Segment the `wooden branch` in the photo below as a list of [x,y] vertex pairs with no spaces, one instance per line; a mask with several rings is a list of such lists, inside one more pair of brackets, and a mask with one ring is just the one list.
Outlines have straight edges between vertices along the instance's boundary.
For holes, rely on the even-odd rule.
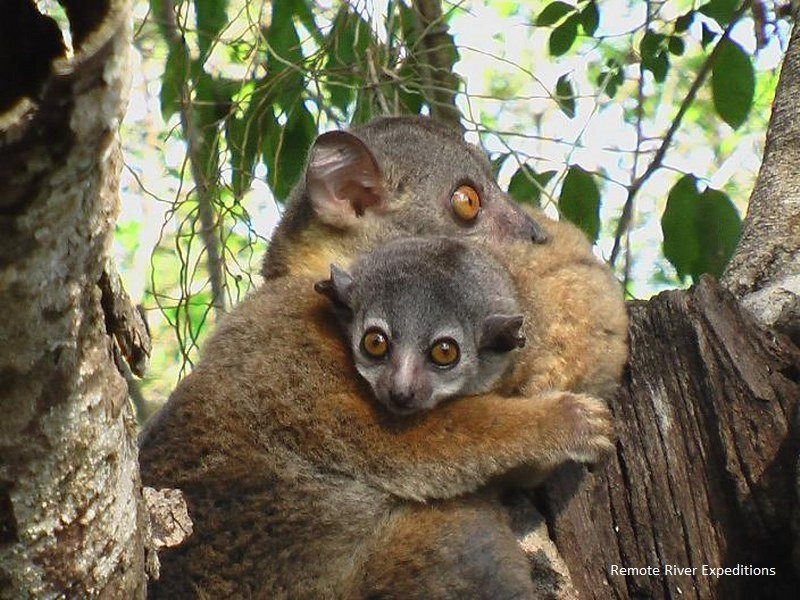
[[104,313],[107,333],[112,337],[122,357],[136,376],[143,377],[146,371],[151,351],[151,343],[148,326],[139,310],[133,303],[124,288],[119,275],[112,262],[108,260],[98,282],[101,293],[101,302]]
[[439,121],[461,129],[461,115],[455,103],[458,81],[453,71],[453,62],[449,50],[455,47],[443,15],[441,0],[413,0],[412,5],[414,12],[418,19],[422,35],[419,52],[417,58],[423,66],[426,80],[425,95],[430,106],[431,116]]
[[[649,301],[630,304],[631,364],[623,388],[611,405],[618,422],[617,458],[578,484],[577,468],[560,474],[542,490],[537,502],[547,521],[548,530],[571,573],[572,582],[582,598],[792,598],[800,583],[791,565],[792,539],[790,524],[798,503],[795,491],[795,465],[800,441],[797,414],[800,391],[800,350],[788,338],[761,328],[731,295],[710,278],[705,278],[689,291],[665,292]],[[774,575],[703,575],[703,566],[714,569],[741,566],[774,569]],[[659,569],[658,574],[620,574],[619,568]],[[689,575],[665,572],[665,564],[696,571]]]
[[739,244],[721,280],[760,321],[784,331],[800,344],[800,170],[800,80],[800,26],[795,25],[782,68],[767,134],[763,160],[751,197]]
[[[195,185],[195,192],[198,204],[199,232],[206,254],[206,267],[211,288],[211,304],[218,318],[226,311],[225,292],[225,270],[221,250],[218,229],[218,213],[214,205],[216,181],[211,181],[211,177],[216,177],[219,171],[218,158],[214,160],[214,165],[203,164],[202,155],[203,145],[207,143],[197,125],[190,95],[191,78],[186,81],[182,86],[179,112],[183,136],[186,141],[190,168]],[[162,0],[160,4],[159,24],[169,46],[186,43],[176,21],[174,4],[172,0]],[[216,150],[210,154],[216,157]]]

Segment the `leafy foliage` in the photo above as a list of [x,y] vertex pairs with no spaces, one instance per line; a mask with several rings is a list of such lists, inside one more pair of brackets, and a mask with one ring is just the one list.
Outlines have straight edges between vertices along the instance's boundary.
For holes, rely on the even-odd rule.
[[737,210],[726,193],[708,188],[701,193],[697,189],[697,179],[692,175],[686,175],[677,182],[670,192],[661,222],[664,238],[663,247],[665,255],[675,267],[681,280],[689,275],[696,281],[700,275],[707,273],[720,277],[738,241],[741,223]]
[[[301,175],[309,147],[320,131],[366,121],[381,114],[431,114],[441,105],[441,91],[458,92],[456,105],[466,130],[476,134],[490,155],[493,168],[515,201],[543,207],[577,224],[613,263],[621,280],[649,277],[650,290],[723,270],[739,232],[738,210],[748,194],[737,177],[722,177],[719,191],[705,186],[746,137],[762,126],[775,78],[756,69],[752,49],[738,32],[751,26],[740,0],[712,0],[703,4],[647,4],[647,11],[632,12],[623,31],[610,32],[618,17],[603,0],[531,0],[527,2],[474,3],[468,8],[442,2],[442,18],[426,25],[412,0],[391,0],[381,15],[363,3],[314,3],[303,0],[258,3],[251,0],[149,0],[150,16],[137,26],[139,44],[160,63],[160,106],[165,125],[158,145],[185,141],[185,161],[170,166],[169,177],[178,180],[150,271],[148,305],[160,307],[178,339],[180,348],[169,356],[190,364],[207,324],[217,318],[211,307],[209,241],[216,241],[229,306],[247,292],[265,240],[255,233],[248,202],[255,188],[282,204]],[[466,15],[492,8],[531,42],[519,52],[511,47],[484,71],[493,98],[470,95],[476,80],[460,79],[477,57],[487,58],[467,34],[454,40],[446,29]],[[630,275],[637,266],[637,235],[660,220],[664,247],[647,275]],[[617,114],[618,124],[598,142],[591,125]],[[696,146],[707,148],[712,166],[696,169],[690,163]],[[203,202],[211,206],[211,226],[201,218]],[[493,36],[502,44],[507,28],[491,27]],[[766,31],[780,30],[776,15],[771,15]]]
[[727,39],[720,40],[717,56],[712,68],[712,90],[715,108],[722,119],[735,129],[742,125],[747,117],[753,101],[755,86],[755,78],[752,64],[750,59],[738,44]]
[[569,168],[563,183],[561,194],[559,198],[559,208],[561,215],[582,229],[593,244],[597,239],[600,229],[600,195],[599,190],[591,174],[576,165]]

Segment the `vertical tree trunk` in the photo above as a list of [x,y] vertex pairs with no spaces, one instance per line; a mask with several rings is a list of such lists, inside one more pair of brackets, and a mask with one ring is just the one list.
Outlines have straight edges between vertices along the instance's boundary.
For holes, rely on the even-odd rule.
[[[74,59],[59,58],[25,85],[18,75],[4,81],[5,91],[14,103],[0,118],[0,501],[0,598],[15,598],[56,596],[126,598],[144,596],[143,517],[135,440],[135,425],[124,382],[115,367],[98,285],[118,207],[118,187],[121,162],[118,128],[126,100],[131,31],[129,3],[125,0],[64,1],[75,47]],[[32,0],[16,0],[0,4],[0,19],[8,26],[1,36],[3,57],[22,72],[31,64],[46,65],[61,53],[56,24],[37,13]]]
[[762,323],[773,326],[791,335],[796,343],[800,343],[800,37],[800,27],[795,26],[781,70],[781,74],[766,139],[763,162],[751,198],[740,241],[723,277],[722,281]]

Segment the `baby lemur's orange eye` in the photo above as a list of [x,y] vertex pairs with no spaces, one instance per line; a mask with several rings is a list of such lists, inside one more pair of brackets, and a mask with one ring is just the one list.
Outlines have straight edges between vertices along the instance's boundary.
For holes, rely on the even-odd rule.
[[468,185],[462,185],[453,192],[451,198],[451,205],[456,215],[461,219],[467,221],[471,221],[475,219],[480,211],[481,207],[481,202],[477,191],[472,187]]
[[388,338],[384,332],[377,328],[371,328],[366,332],[362,338],[361,345],[363,351],[370,357],[378,359],[385,357],[388,352],[389,346]]
[[434,364],[441,367],[448,367],[453,365],[458,361],[460,354],[458,344],[453,340],[449,338],[443,338],[435,342],[429,351],[430,357]]

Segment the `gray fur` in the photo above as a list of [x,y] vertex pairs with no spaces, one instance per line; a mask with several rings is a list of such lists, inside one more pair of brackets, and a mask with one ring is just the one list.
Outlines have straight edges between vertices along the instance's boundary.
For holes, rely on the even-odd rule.
[[[367,254],[355,263],[352,276],[333,264],[330,279],[317,285],[317,290],[325,293],[334,301],[359,373],[369,383],[376,398],[393,413],[406,414],[429,409],[451,397],[482,393],[490,389],[509,368],[513,355],[511,351],[525,342],[518,332],[523,322],[511,282],[503,269],[485,253],[470,245],[444,237],[399,239]],[[363,335],[372,328],[378,328],[388,335],[391,350],[382,360],[371,357],[362,348]],[[430,350],[436,340],[453,339],[459,347],[459,359],[450,367],[437,366],[430,358]]]
[[[316,237],[313,244],[346,244],[345,254],[362,253],[392,238],[426,235],[440,235],[501,240],[524,239],[540,243],[547,239],[543,229],[502,191],[492,175],[488,159],[478,148],[463,141],[457,132],[424,117],[386,117],[347,132],[330,132],[319,137],[311,150],[305,178],[294,191],[287,204],[286,210],[269,246],[263,272],[267,278],[289,274],[289,266],[296,258],[292,253],[306,242],[301,238],[319,224],[324,227],[324,234]],[[479,192],[482,206],[480,215],[474,222],[466,223],[454,217],[449,203],[452,192],[461,184],[469,184]],[[319,202],[319,198],[338,190],[347,201],[336,203]],[[371,214],[380,216],[379,221],[365,224]]]

